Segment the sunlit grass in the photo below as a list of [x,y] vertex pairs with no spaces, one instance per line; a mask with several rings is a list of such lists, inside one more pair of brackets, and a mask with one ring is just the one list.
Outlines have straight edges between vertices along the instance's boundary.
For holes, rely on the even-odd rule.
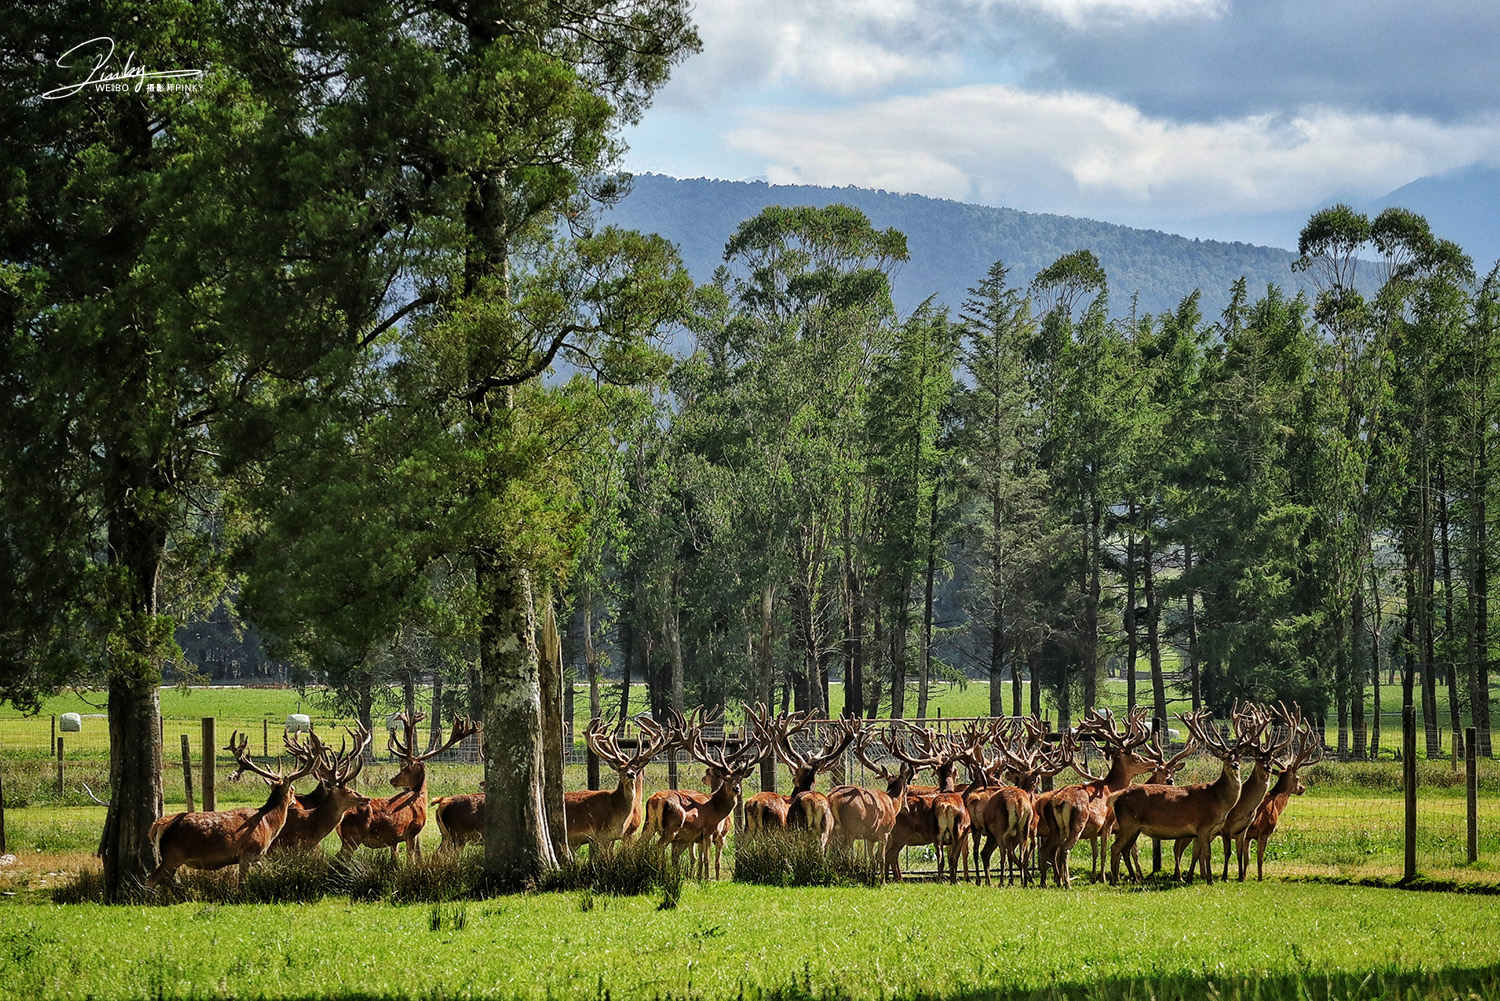
[[1294,985],[1426,976],[1455,988],[1447,996],[1495,990],[1500,938],[1491,900],[1349,887],[1270,884],[1124,893],[1097,887],[1031,892],[930,884],[865,888],[767,888],[724,883],[686,886],[676,909],[661,911],[655,898],[543,894],[436,905],[351,904],[347,899],[300,905],[187,904],[147,908],[4,906],[0,950],[6,973],[0,993],[16,997],[340,996],[361,997],[649,998],[653,997],[958,998],[1080,995],[1179,997],[1227,986],[1265,984],[1261,997],[1300,996]]

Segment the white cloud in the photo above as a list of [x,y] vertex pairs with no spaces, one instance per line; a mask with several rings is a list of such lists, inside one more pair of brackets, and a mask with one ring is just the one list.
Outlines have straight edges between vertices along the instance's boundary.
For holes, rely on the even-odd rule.
[[1311,106],[1286,115],[1258,115],[1205,123],[1182,123],[1150,116],[1114,99],[1082,93],[1041,94],[1003,85],[973,85],[825,110],[765,109],[754,111],[726,137],[731,146],[763,162],[767,179],[779,183],[852,184],[1038,210],[1119,218],[1140,209],[1182,218],[1300,208],[1334,194],[1377,196],[1420,176],[1490,158],[1500,146],[1500,117],[1493,115],[1452,126],[1408,115],[1362,113]]
[[1022,22],[1061,24],[1072,30],[1105,30],[1126,24],[1220,17],[1228,0],[953,0],[943,3],[896,0],[704,0],[693,15],[703,42],[703,52],[677,70],[660,103],[675,107],[702,107],[727,93],[782,87],[842,96],[875,94],[915,83],[953,83],[972,70],[971,58],[993,63],[993,53],[981,57],[987,39],[1009,38]]

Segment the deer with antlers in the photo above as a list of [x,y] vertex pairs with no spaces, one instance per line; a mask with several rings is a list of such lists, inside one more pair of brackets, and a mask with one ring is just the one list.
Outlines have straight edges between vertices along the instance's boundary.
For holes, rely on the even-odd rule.
[[570,847],[577,847],[588,841],[604,847],[632,836],[642,825],[644,818],[643,794],[646,768],[650,760],[672,744],[673,736],[646,716],[638,720],[640,738],[633,753],[622,751],[606,723],[597,718],[590,723],[585,733],[585,741],[592,752],[616,771],[619,777],[616,789],[571,791],[564,793],[567,821],[567,836]]
[[1102,840],[1109,822],[1108,797],[1113,793],[1125,789],[1136,776],[1149,773],[1163,762],[1147,745],[1152,735],[1145,723],[1146,710],[1139,709],[1129,715],[1124,731],[1117,729],[1112,711],[1091,711],[1076,729],[1079,736],[1091,736],[1099,741],[1110,765],[1104,775],[1096,776],[1084,771],[1075,753],[1072,766],[1086,782],[1042,794],[1036,801],[1041,884],[1045,885],[1047,868],[1051,868],[1059,886],[1072,886],[1068,863],[1072,848],[1081,840],[1089,840],[1091,845],[1091,875],[1095,878],[1102,876],[1104,854]]
[[[337,827],[347,812],[368,801],[368,797],[350,787],[362,767],[364,752],[371,740],[370,732],[362,726],[356,731],[345,728],[349,738],[353,738],[354,748],[350,751],[343,737],[337,753],[314,734],[309,734],[309,747],[305,753],[313,762],[312,774],[318,779],[318,785],[309,795],[297,794],[288,809],[285,824],[272,849],[276,851],[316,847]],[[288,741],[288,747],[301,761],[300,742]]]
[[807,831],[825,848],[832,832],[833,814],[826,795],[812,788],[817,776],[836,765],[853,738],[842,725],[834,725],[817,751],[803,754],[794,747],[792,738],[810,727],[813,717],[811,711],[772,721],[766,708],[762,706],[748,716],[763,741],[769,741],[780,759],[792,770],[793,791],[789,796],[762,791],[745,802],[746,836],[769,829],[788,828]]
[[1236,839],[1237,858],[1240,882],[1245,880],[1248,866],[1249,844],[1253,840],[1257,846],[1257,880],[1263,880],[1263,863],[1267,842],[1278,826],[1279,820],[1292,795],[1302,795],[1306,789],[1298,773],[1303,766],[1323,760],[1325,748],[1317,732],[1310,726],[1301,722],[1299,710],[1297,731],[1298,742],[1292,758],[1285,766],[1250,822]]
[[1029,716],[1009,723],[999,720],[992,730],[997,756],[993,759],[985,758],[981,741],[971,741],[967,759],[990,781],[1004,771],[1009,774],[1013,784],[996,786],[972,807],[976,876],[982,869],[984,882],[991,883],[991,860],[996,849],[1001,850],[1001,882],[1013,884],[1018,873],[1024,887],[1031,882],[1030,866],[1037,828],[1035,802],[1042,780],[1071,767],[1071,753],[1066,743],[1054,745],[1047,741],[1042,724]]
[[[1195,861],[1200,859],[1206,883],[1213,883],[1208,847],[1212,838],[1237,800],[1242,786],[1240,759],[1258,740],[1269,719],[1261,714],[1245,713],[1230,716],[1234,736],[1226,741],[1208,721],[1208,711],[1179,716],[1196,741],[1224,762],[1220,775],[1215,781],[1184,786],[1144,785],[1131,787],[1109,796],[1117,827],[1112,848],[1112,881],[1118,881],[1120,857],[1124,853],[1128,872],[1138,883],[1144,878],[1139,862],[1130,851],[1141,834],[1170,840],[1190,836],[1196,840]],[[1190,866],[1188,880],[1193,880]]]
[[[696,709],[697,723],[675,731],[675,742],[687,749],[690,756],[706,766],[716,783],[712,793],[701,801],[693,802],[681,797],[662,797],[658,814],[654,817],[648,803],[648,824],[657,834],[656,846],[663,850],[671,843],[673,864],[680,864],[681,855],[695,845],[703,845],[696,866],[699,879],[707,879],[707,847],[719,829],[729,821],[739,797],[742,782],[772,750],[770,745],[748,738],[736,752],[728,754],[722,742],[716,754],[701,737],[704,727],[703,708]],[[719,864],[716,856],[715,879],[719,878]]]
[[912,774],[911,766],[904,760],[894,773],[871,758],[868,748],[877,731],[856,720],[845,720],[845,726],[851,730],[854,751],[864,765],[886,780],[885,791],[850,785],[839,785],[830,790],[828,797],[834,816],[834,826],[831,840],[846,852],[856,840],[865,842],[868,850],[868,862],[872,868],[879,864],[878,882],[884,883],[887,847],[899,813],[905,803],[908,782]]
[[[1239,797],[1225,818],[1216,836],[1222,838],[1224,859],[1222,878],[1227,881],[1231,840],[1236,842],[1256,815],[1271,785],[1273,770],[1294,739],[1301,722],[1300,707],[1294,717],[1283,704],[1277,707],[1276,714],[1287,726],[1287,735],[1278,745],[1269,731],[1246,751],[1252,762],[1251,774],[1242,781]],[[1187,846],[1194,843],[1194,838],[1179,838],[1174,845],[1174,877],[1180,878],[1180,859]],[[1254,713],[1261,711],[1247,705],[1244,711]]]
[[416,728],[426,718],[425,713],[417,712],[409,718],[403,713],[397,717],[404,730],[404,740],[398,739],[393,730],[388,737],[388,749],[403,762],[389,783],[402,791],[390,797],[373,798],[349,811],[337,827],[342,844],[339,855],[346,858],[360,847],[389,848],[394,862],[400,843],[406,843],[408,860],[420,857],[419,835],[425,826],[428,807],[428,793],[425,763],[478,731],[479,724],[465,717],[455,717],[449,737],[443,744],[420,755],[414,752]]
[[970,820],[963,796],[955,787],[954,773],[964,750],[961,744],[947,741],[933,730],[912,724],[905,725],[915,749],[909,751],[891,731],[886,742],[891,753],[909,766],[912,774],[924,768],[933,768],[939,784],[935,786],[907,786],[904,805],[899,811],[885,848],[885,865],[888,872],[901,882],[900,853],[909,846],[930,844],[937,847],[940,872],[945,861],[956,883],[957,854],[963,853],[966,880],[968,873],[967,845]]
[[247,771],[264,778],[270,786],[269,796],[262,806],[208,812],[180,813],[163,816],[153,824],[149,834],[161,861],[146,880],[148,890],[167,878],[174,882],[181,866],[202,870],[215,870],[239,863],[238,881],[242,887],[251,864],[261,858],[280,833],[295,792],[294,782],[312,772],[317,758],[288,739],[288,749],[296,748],[297,770],[289,775],[270,771],[255,764],[248,754],[248,737],[234,731],[227,747],[240,766],[230,779],[237,780]]

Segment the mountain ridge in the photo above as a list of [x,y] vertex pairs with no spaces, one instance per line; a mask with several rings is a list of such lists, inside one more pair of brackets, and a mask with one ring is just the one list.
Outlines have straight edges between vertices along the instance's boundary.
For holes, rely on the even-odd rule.
[[1133,307],[1144,314],[1170,311],[1196,289],[1201,291],[1200,308],[1208,319],[1216,318],[1228,301],[1233,281],[1244,276],[1254,297],[1272,282],[1290,293],[1311,288],[1303,276],[1292,271],[1293,251],[1244,243],[1206,240],[1100,221],[854,187],[838,188],[699,178],[683,179],[645,172],[634,177],[629,195],[601,216],[604,222],[661,234],[676,244],[696,282],[708,282],[735,227],[767,206],[848,204],[864,212],[878,229],[893,226],[906,234],[911,258],[894,278],[893,291],[898,309],[906,314],[932,295],[956,312],[969,289],[981,282],[994,260],[1005,261],[1012,285],[1025,286],[1037,272],[1068,252],[1087,248],[1097,255],[1109,279],[1111,312],[1120,317],[1131,313],[1133,292],[1139,295]]

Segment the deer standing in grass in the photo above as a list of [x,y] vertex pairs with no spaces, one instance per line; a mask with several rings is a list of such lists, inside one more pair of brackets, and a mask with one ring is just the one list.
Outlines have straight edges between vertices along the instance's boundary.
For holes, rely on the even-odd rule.
[[1311,726],[1301,723],[1299,713],[1298,744],[1291,760],[1283,769],[1250,823],[1237,837],[1237,857],[1240,882],[1244,881],[1247,873],[1250,841],[1257,844],[1257,880],[1263,880],[1263,863],[1267,842],[1278,826],[1279,820],[1292,795],[1302,795],[1306,789],[1298,773],[1303,766],[1321,761],[1325,753],[1321,739]]
[[448,739],[440,746],[419,755],[414,752],[416,728],[426,715],[418,711],[409,719],[403,713],[397,717],[404,730],[404,741],[397,738],[393,730],[388,737],[388,749],[403,760],[401,767],[389,783],[402,791],[390,797],[372,798],[350,810],[339,824],[338,830],[342,845],[339,855],[346,858],[360,847],[389,848],[394,862],[399,844],[406,843],[408,861],[420,857],[419,836],[425,825],[428,807],[428,790],[425,763],[480,730],[477,722],[456,716]]
[[247,770],[263,778],[271,787],[264,805],[209,812],[179,813],[163,816],[153,824],[149,834],[161,861],[147,879],[147,889],[157,886],[164,878],[175,882],[181,866],[202,870],[215,870],[239,863],[238,882],[243,886],[251,864],[261,858],[280,833],[295,793],[294,782],[312,772],[318,756],[289,738],[285,740],[299,766],[291,775],[270,771],[255,764],[248,755],[248,737],[234,731],[226,748],[233,754],[240,767],[230,778],[237,781]]
[[[1252,762],[1251,774],[1242,781],[1239,797],[1227,815],[1215,836],[1222,839],[1224,860],[1221,878],[1227,880],[1232,841],[1236,842],[1254,818],[1266,796],[1272,781],[1272,769],[1278,767],[1278,761],[1295,738],[1301,722],[1300,707],[1294,716],[1282,705],[1277,708],[1277,715],[1287,726],[1286,738],[1279,744],[1274,743],[1274,734],[1268,732],[1246,751]],[[1179,837],[1174,846],[1174,877],[1180,878],[1180,860],[1184,851],[1195,839]],[[1254,711],[1252,707],[1247,706],[1246,711]]]
[[363,755],[371,740],[370,732],[362,726],[357,731],[345,729],[355,744],[351,752],[343,739],[337,753],[313,734],[309,733],[310,756],[314,764],[312,773],[318,780],[318,785],[310,795],[297,794],[289,807],[282,831],[272,846],[275,851],[316,848],[338,826],[347,812],[369,799],[350,786],[362,768]]
[[[648,825],[656,833],[658,849],[672,844],[672,863],[679,864],[683,853],[696,845],[703,845],[696,868],[699,879],[707,879],[707,847],[719,829],[730,820],[744,779],[772,750],[770,745],[748,738],[736,752],[728,755],[723,743],[715,754],[703,739],[702,707],[698,711],[698,723],[676,733],[677,742],[686,748],[692,757],[707,766],[716,783],[714,790],[706,799],[693,803],[682,797],[662,797],[658,816],[653,817],[648,803]],[[716,856],[715,879],[719,878],[719,864]]]
[[937,848],[940,873],[946,861],[956,883],[957,855],[963,851],[966,880],[968,872],[967,844],[970,824],[962,793],[957,792],[954,776],[963,748],[947,741],[933,730],[907,723],[906,730],[916,749],[909,752],[892,733],[887,745],[892,754],[906,763],[913,773],[924,768],[935,769],[938,786],[907,786],[904,803],[898,814],[885,848],[885,865],[888,873],[901,882],[900,853],[908,846],[932,844]]
[[1138,709],[1130,715],[1123,731],[1116,728],[1112,711],[1091,711],[1076,729],[1079,736],[1095,736],[1109,760],[1109,767],[1103,776],[1090,776],[1079,767],[1077,755],[1073,755],[1074,767],[1087,781],[1040,795],[1036,801],[1041,884],[1045,886],[1047,868],[1052,868],[1058,886],[1072,885],[1068,862],[1072,847],[1084,838],[1091,842],[1091,875],[1098,879],[1103,873],[1104,848],[1101,843],[1108,819],[1108,796],[1126,788],[1134,777],[1151,772],[1162,761],[1146,746],[1151,736],[1145,722],[1146,710]]
[[[855,752],[865,766],[880,775],[886,782],[885,790],[869,789],[852,785],[839,785],[830,790],[828,797],[834,816],[834,827],[831,841],[847,852],[856,840],[865,841],[868,851],[868,864],[873,868],[878,867],[878,881],[884,883],[887,847],[899,812],[905,804],[907,784],[912,774],[911,766],[903,761],[895,773],[871,759],[867,746],[877,732],[856,720],[845,720],[845,726],[850,728]],[[892,740],[887,736],[887,746]]]
[[818,751],[802,755],[791,744],[791,734],[780,728],[775,733],[775,746],[783,761],[793,770],[794,790],[789,799],[787,813],[787,827],[806,831],[825,849],[831,837],[834,820],[832,807],[827,795],[812,788],[817,776],[836,765],[853,739],[847,729],[836,725],[824,740]]
[[[1239,796],[1241,787],[1240,761],[1243,754],[1257,742],[1269,719],[1250,713],[1232,717],[1233,736],[1226,741],[1210,723],[1206,712],[1179,716],[1198,743],[1207,748],[1224,762],[1220,776],[1212,782],[1184,786],[1146,785],[1130,787],[1109,797],[1115,814],[1116,833],[1112,848],[1112,879],[1118,881],[1120,858],[1124,854],[1128,873],[1138,882],[1144,880],[1140,865],[1132,850],[1140,834],[1169,840],[1191,836],[1196,840],[1195,859],[1200,859],[1206,883],[1213,883],[1208,845]],[[1193,880],[1191,866],[1187,881]]]
[[1001,882],[1013,884],[1018,873],[1024,887],[1032,881],[1030,867],[1035,844],[1037,823],[1035,805],[1041,781],[1070,767],[1071,757],[1067,743],[1055,745],[1047,740],[1041,723],[1028,716],[992,731],[997,754],[994,759],[985,758],[981,742],[971,743],[967,758],[991,781],[1002,772],[1009,772],[1013,785],[997,785],[972,808],[975,849],[976,878],[982,867],[984,883],[991,883],[991,859],[997,848],[1001,851]]
[[646,717],[638,719],[640,738],[633,753],[627,753],[619,748],[614,734],[608,732],[606,724],[598,719],[592,720],[585,734],[585,740],[591,751],[619,774],[615,790],[591,790],[571,791],[564,794],[569,846],[575,848],[588,841],[606,848],[615,842],[630,838],[640,829],[644,820],[643,793],[646,767],[651,759],[671,745],[674,736]]

